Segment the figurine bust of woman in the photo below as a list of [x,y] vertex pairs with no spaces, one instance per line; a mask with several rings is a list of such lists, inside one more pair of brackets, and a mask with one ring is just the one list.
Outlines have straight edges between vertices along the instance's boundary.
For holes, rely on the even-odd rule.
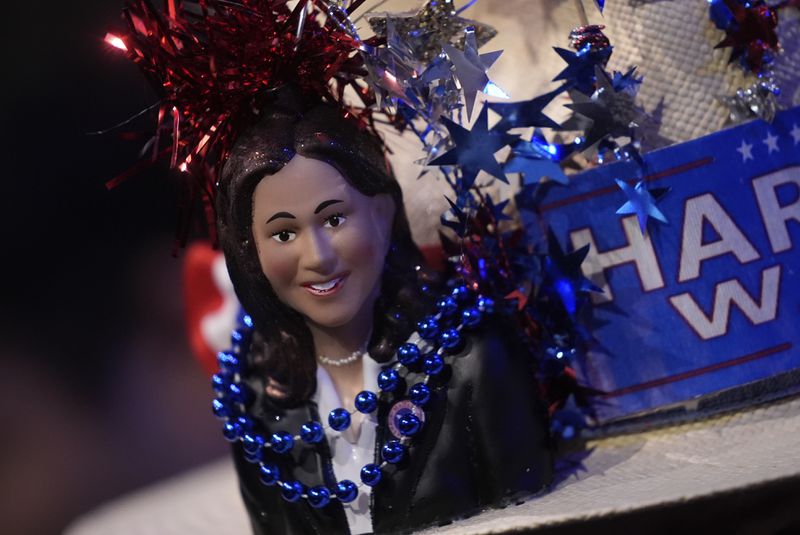
[[[423,279],[422,258],[411,237],[400,190],[376,137],[342,115],[342,109],[281,90],[258,122],[240,134],[228,157],[217,189],[218,234],[234,287],[254,326],[245,381],[253,395],[247,406],[254,436],[269,437],[282,432],[295,437],[307,422],[328,422],[327,413],[341,406],[353,419],[340,433],[328,427],[324,437],[298,442],[285,454],[270,445],[246,452],[239,440],[233,447],[243,498],[256,534],[404,532],[461,518],[491,507],[503,506],[542,490],[551,480],[551,462],[545,410],[538,398],[526,352],[514,346],[519,338],[488,319],[471,332],[464,328],[433,377],[417,363],[398,367],[398,348],[410,342],[425,350],[417,322],[434,311],[434,300],[448,288]],[[397,410],[413,410],[420,424],[397,458],[386,457],[385,444],[395,440]],[[430,396],[416,408],[408,401],[412,385],[424,383]],[[384,369],[400,369],[399,379],[387,391],[376,377]],[[359,393],[379,391],[373,411],[362,410],[366,398]],[[357,490],[340,486],[346,480]]]

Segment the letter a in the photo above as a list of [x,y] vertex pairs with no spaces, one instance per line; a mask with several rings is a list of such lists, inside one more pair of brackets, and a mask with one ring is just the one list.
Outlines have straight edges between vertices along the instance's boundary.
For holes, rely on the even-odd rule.
[[[746,263],[760,258],[758,252],[739,229],[725,210],[711,194],[707,193],[686,201],[682,234],[682,242],[678,282],[682,282],[700,277],[700,264],[705,260],[728,253],[732,253],[740,263]],[[720,239],[706,244],[702,244],[703,236],[703,225],[706,220],[719,235]]]
[[777,309],[780,280],[780,266],[777,265],[764,270],[762,274],[760,304],[756,303],[738,280],[733,279],[717,284],[715,288],[714,300],[710,318],[706,315],[689,293],[680,294],[669,298],[671,304],[701,338],[705,340],[721,336],[727,333],[730,315],[731,304],[736,304],[746,317],[754,324],[761,324],[775,319],[777,315]]

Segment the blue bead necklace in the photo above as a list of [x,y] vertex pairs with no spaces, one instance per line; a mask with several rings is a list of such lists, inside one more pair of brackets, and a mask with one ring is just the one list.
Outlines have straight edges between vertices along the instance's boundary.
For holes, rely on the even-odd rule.
[[314,445],[321,442],[329,429],[340,432],[348,428],[354,413],[343,408],[334,408],[328,415],[328,425],[312,420],[303,424],[295,435],[282,431],[271,433],[268,438],[255,430],[255,424],[246,407],[252,396],[244,382],[246,354],[252,338],[253,324],[251,318],[245,314],[239,327],[232,332],[232,349],[218,353],[219,371],[212,376],[212,387],[217,394],[211,405],[214,414],[223,421],[223,435],[229,442],[241,442],[247,461],[258,465],[260,479],[266,486],[278,486],[284,499],[290,502],[306,499],[312,507],[322,508],[335,499],[346,504],[356,499],[360,488],[380,484],[385,466],[398,463],[405,458],[411,440],[422,429],[425,419],[424,409],[432,395],[430,381],[441,373],[445,365],[444,356],[457,352],[462,340],[460,331],[477,327],[485,315],[493,313],[494,303],[490,297],[474,296],[466,286],[455,286],[450,293],[436,301],[437,314],[422,318],[416,325],[420,342],[407,342],[399,346],[396,353],[396,362],[378,374],[377,381],[380,393],[365,390],[356,395],[354,402],[355,410],[364,414],[373,413],[378,407],[379,400],[399,393],[405,375],[411,366],[420,367],[425,377],[407,390],[407,399],[396,402],[389,413],[389,428],[396,438],[386,442],[380,449],[382,460],[381,464],[369,463],[360,468],[360,484],[347,480],[338,481],[333,488],[318,486],[307,488],[298,481],[283,479],[277,464],[263,461],[265,449],[284,455],[292,451],[296,444]]

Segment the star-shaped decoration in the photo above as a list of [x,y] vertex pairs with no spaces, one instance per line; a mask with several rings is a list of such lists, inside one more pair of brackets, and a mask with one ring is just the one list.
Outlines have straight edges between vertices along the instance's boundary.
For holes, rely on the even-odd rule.
[[495,204],[491,196],[486,195],[486,208],[491,217],[495,222],[499,222],[509,220],[513,219],[505,213],[505,211],[511,199],[506,199],[497,204]]
[[547,177],[561,184],[567,185],[568,179],[557,162],[561,161],[565,156],[566,151],[563,146],[548,144],[541,131],[537,129],[529,142],[521,138],[512,148],[511,156],[504,166],[505,173],[523,173],[523,185],[535,184],[543,177]]
[[553,48],[568,65],[555,77],[552,81],[565,80],[571,88],[572,86],[585,95],[591,95],[595,88],[596,73],[595,68],[604,66],[611,55],[613,47],[594,48],[588,43],[580,50],[576,52],[557,47]]
[[477,92],[483,92],[497,96],[507,96],[490,80],[486,72],[502,53],[502,51],[496,51],[478,55],[474,28],[470,27],[465,30],[465,42],[463,51],[447,44],[442,46],[455,68],[455,75],[462,88],[466,106],[467,118],[470,119]]
[[732,47],[731,61],[741,57],[747,68],[757,74],[762,72],[764,65],[769,62],[768,51],[778,52],[779,48],[777,29],[778,22],[777,11],[759,0],[744,4],[736,0],[723,0],[733,16],[736,24],[731,24],[725,29],[726,37],[714,48]]
[[643,111],[636,106],[634,96],[626,91],[617,91],[604,71],[598,66],[596,70],[598,89],[590,98],[576,92],[572,94],[574,102],[565,106],[591,120],[591,124],[586,130],[583,136],[583,150],[589,149],[603,141],[607,142],[619,137],[634,137],[634,128],[646,117]]
[[544,260],[545,270],[545,278],[544,283],[546,290],[550,290],[555,292],[569,315],[573,317],[578,308],[579,294],[591,291],[601,292],[603,291],[584,276],[580,267],[587,255],[590,247],[588,244],[570,253],[565,253],[552,230],[548,228],[548,253]]
[[800,128],[797,124],[793,124],[793,127],[790,133],[793,139],[793,144],[796,145],[800,144]]
[[778,137],[772,134],[772,132],[768,132],[767,137],[763,139],[763,142],[767,147],[769,155],[773,152],[779,152],[780,150],[778,146]]
[[741,146],[736,149],[742,156],[742,161],[743,163],[749,160],[753,159],[752,151],[753,145],[748,143],[744,140],[742,140]]
[[415,13],[391,14],[387,13],[371,15],[368,20],[370,26],[378,38],[386,38],[388,22],[392,20],[396,31],[407,44],[414,57],[423,64],[428,62],[440,54],[444,44],[463,44],[464,29],[470,26],[474,27],[478,48],[482,46],[498,33],[492,27],[470,20],[458,17],[452,0],[427,0],[425,4]]
[[455,147],[432,161],[429,165],[460,165],[462,176],[459,191],[464,192],[470,189],[474,183],[478,173],[482,170],[507,183],[503,170],[493,155],[499,149],[517,140],[519,136],[497,133],[488,129],[488,108],[484,106],[470,131],[449,119],[441,118],[450,135]]
[[777,109],[777,97],[780,93],[780,89],[769,79],[762,78],[745,88],[740,88],[731,96],[720,97],[721,102],[728,108],[730,122],[736,123],[758,117],[768,122],[773,122]]
[[[634,187],[626,182],[619,179],[615,179],[616,183],[623,191],[626,195],[628,199],[616,212],[616,214],[636,214],[642,235],[645,234],[646,226],[649,216],[664,223],[668,223],[667,218],[656,205],[656,200],[653,195],[646,187],[643,181],[639,181]],[[667,192],[665,191],[659,191],[660,196]]]
[[563,85],[555,90],[526,101],[509,103],[489,103],[488,107],[503,118],[494,126],[495,130],[505,131],[513,128],[524,127],[536,127],[559,128],[559,124],[543,113],[543,109],[558,95],[566,89],[568,85]]
[[643,77],[636,77],[636,67],[632,65],[627,72],[623,73],[616,71],[613,72],[613,76],[611,83],[616,92],[628,90],[635,95],[643,81]]
[[[469,215],[456,203],[452,201],[449,197],[445,196],[445,198],[451,208],[440,216],[440,223],[444,226],[453,230],[457,236],[463,238],[470,232],[469,219]],[[455,218],[455,220],[450,219],[446,216],[451,213]]]

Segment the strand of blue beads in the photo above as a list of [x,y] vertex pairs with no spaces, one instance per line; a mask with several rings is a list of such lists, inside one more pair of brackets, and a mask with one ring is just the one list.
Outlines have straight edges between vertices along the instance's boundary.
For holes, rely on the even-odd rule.
[[[276,464],[264,461],[264,450],[269,449],[279,454],[288,454],[298,442],[313,445],[323,441],[327,430],[342,431],[348,428],[354,413],[343,408],[333,409],[328,416],[328,427],[317,421],[306,422],[296,435],[281,431],[271,433],[269,440],[255,431],[255,425],[245,409],[252,396],[242,381],[246,352],[251,340],[253,326],[250,317],[245,315],[239,328],[232,332],[232,349],[218,354],[219,371],[212,376],[212,387],[217,396],[212,402],[212,409],[215,415],[224,421],[223,436],[231,442],[241,442],[247,461],[259,464],[259,478],[266,486],[278,486],[284,499],[291,502],[306,498],[310,505],[318,508],[326,506],[333,498],[347,504],[357,498],[360,486],[376,486],[383,479],[383,470],[387,465],[401,462],[413,437],[421,431],[424,422],[411,412],[403,412],[396,417],[395,424],[403,438],[387,441],[381,448],[381,464],[369,463],[360,469],[360,485],[348,480],[337,481],[334,491],[321,485],[308,489],[298,481],[281,480],[279,468]],[[381,394],[365,390],[359,393],[354,400],[355,410],[365,414],[373,413],[378,407],[379,397],[389,397],[399,390],[405,376],[401,372],[420,365],[425,377],[407,389],[407,399],[423,411],[432,394],[429,383],[444,370],[444,356],[461,346],[461,330],[477,327],[484,315],[494,313],[494,303],[490,298],[478,296],[473,306],[467,306],[472,294],[466,286],[456,286],[450,293],[437,301],[437,314],[425,317],[417,323],[417,334],[435,349],[424,354],[416,343],[403,343],[397,350],[397,363],[379,373],[377,381]]]

